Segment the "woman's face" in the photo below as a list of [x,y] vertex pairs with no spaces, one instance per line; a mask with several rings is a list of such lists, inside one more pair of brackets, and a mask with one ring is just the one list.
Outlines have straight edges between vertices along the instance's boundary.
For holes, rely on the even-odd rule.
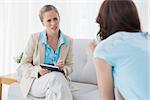
[[59,29],[59,25],[60,19],[58,13],[57,13],[53,10],[49,11],[48,11],[43,14],[43,20],[42,24],[46,27],[48,32],[52,34],[54,34],[58,33]]

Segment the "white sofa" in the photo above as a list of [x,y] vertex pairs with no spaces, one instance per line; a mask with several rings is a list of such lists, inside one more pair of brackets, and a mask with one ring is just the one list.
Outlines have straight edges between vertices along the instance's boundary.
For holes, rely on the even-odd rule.
[[[94,64],[92,62],[92,58],[88,56],[87,56],[86,52],[87,44],[89,41],[88,39],[75,39],[74,42],[73,46],[74,64],[74,70],[72,74],[69,76],[71,77],[73,82],[79,87],[79,89],[78,91],[74,91],[72,92],[73,98],[75,100],[99,100],[98,90],[96,78],[96,74]],[[8,100],[44,100],[44,98],[34,98],[30,96],[29,95],[27,99],[24,99],[22,95],[18,84],[16,83],[12,84],[11,84],[8,91]]]

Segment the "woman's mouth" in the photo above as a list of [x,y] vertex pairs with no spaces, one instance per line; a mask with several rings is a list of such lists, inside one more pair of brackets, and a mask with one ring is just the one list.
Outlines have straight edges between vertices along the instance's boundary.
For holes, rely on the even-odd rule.
[[53,27],[50,29],[55,30],[57,29],[57,27]]

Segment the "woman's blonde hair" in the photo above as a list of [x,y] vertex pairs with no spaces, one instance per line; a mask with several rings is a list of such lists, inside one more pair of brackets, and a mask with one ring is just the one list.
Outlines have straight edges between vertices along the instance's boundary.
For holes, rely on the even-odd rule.
[[59,13],[55,6],[51,5],[46,5],[42,7],[39,13],[39,17],[42,23],[43,21],[43,14],[48,11],[52,11],[51,10],[55,11],[58,15],[59,17]]

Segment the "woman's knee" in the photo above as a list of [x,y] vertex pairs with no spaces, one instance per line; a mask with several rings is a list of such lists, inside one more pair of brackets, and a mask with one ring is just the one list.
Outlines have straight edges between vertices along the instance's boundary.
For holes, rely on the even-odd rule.
[[48,72],[48,77],[52,77],[55,78],[60,77],[64,77],[62,73],[58,72],[50,72],[49,74]]
[[57,81],[55,80],[59,81],[60,80],[61,81],[66,80],[63,74],[59,72],[51,72],[47,74],[44,76],[48,79],[50,80],[48,81]]

